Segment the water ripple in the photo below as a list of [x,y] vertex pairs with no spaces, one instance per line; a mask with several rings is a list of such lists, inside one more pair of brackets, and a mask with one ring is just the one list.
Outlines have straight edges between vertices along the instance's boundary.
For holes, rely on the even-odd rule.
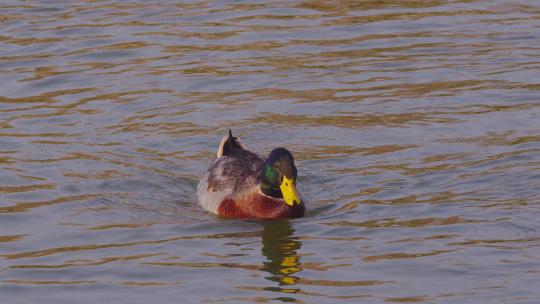
[[[66,1],[28,2],[10,0],[0,3],[0,215],[0,292],[5,302],[37,303],[151,302],[256,302],[352,303],[357,301],[427,303],[435,302],[492,303],[534,302],[539,295],[531,283],[537,278],[540,157],[539,18],[540,7],[535,1],[437,0],[391,1],[193,1],[189,2],[115,1]],[[292,221],[265,222],[218,219],[195,205],[197,181],[215,154],[219,140],[230,128],[254,151],[266,155],[274,146],[285,146],[294,153],[299,173],[299,187],[309,205],[305,218]]]

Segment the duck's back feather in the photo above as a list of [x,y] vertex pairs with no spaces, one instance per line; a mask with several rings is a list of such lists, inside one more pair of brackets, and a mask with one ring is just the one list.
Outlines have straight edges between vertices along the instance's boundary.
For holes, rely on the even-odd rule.
[[257,155],[248,151],[244,151],[243,157],[239,157],[223,156],[215,160],[210,166],[208,170],[208,177],[207,179],[209,191],[221,191],[231,189],[236,192],[240,192],[245,189],[253,187],[258,184],[258,177],[262,168],[264,161]]
[[246,150],[237,149],[232,156],[222,156],[212,162],[207,172],[203,177],[198,185],[197,192],[199,202],[202,207],[207,210],[214,213],[218,213],[218,207],[223,200],[230,199],[234,199],[237,195],[258,187],[258,178],[264,162],[262,158],[256,154]]
[[217,154],[217,158],[219,158],[223,156],[232,156],[238,153],[238,152],[247,151],[245,145],[241,142],[239,138],[232,135],[232,132],[229,128],[229,134],[223,137],[218,148]]

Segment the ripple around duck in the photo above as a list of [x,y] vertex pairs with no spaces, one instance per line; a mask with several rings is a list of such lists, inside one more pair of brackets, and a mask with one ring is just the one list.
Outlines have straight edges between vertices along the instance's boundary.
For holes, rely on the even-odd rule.
[[[115,2],[105,1],[24,2],[13,0],[0,3],[0,171],[0,293],[6,302],[88,303],[168,301],[173,298],[193,302],[356,302],[366,298],[371,302],[528,302],[538,298],[534,285],[538,256],[539,152],[538,4],[534,1],[303,1],[152,3],[145,1]],[[219,219],[196,206],[196,185],[215,153],[217,143],[230,127],[254,151],[264,155],[277,144],[293,151],[299,172],[299,188],[309,208],[304,218],[279,222]]]

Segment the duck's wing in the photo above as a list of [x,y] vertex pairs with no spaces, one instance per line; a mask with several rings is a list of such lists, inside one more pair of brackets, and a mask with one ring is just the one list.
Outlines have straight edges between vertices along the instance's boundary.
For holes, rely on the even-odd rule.
[[238,137],[234,137],[229,128],[229,134],[222,139],[217,154],[218,158],[211,164],[208,170],[209,174],[208,179],[208,188],[211,189],[221,190],[230,188],[237,192],[256,183],[264,162],[263,158],[256,154],[247,150]]
[[258,186],[258,179],[264,163],[264,159],[255,153],[248,151],[238,138],[233,136],[229,129],[229,134],[223,138],[217,152],[217,159],[213,161],[198,185],[197,193],[199,201],[203,208],[216,213],[220,203],[227,198],[232,198],[237,195],[253,189]]
[[212,212],[216,213],[219,206],[222,201],[228,198],[233,198],[237,195],[255,188],[258,184],[258,177],[264,163],[262,159],[253,153],[246,151],[248,158],[243,158],[223,156],[215,160],[210,166],[208,170],[199,183],[197,190],[198,199],[203,208]]
[[208,191],[221,191],[225,189],[231,189],[236,192],[241,191],[247,188],[257,185],[260,172],[264,163],[261,157],[248,151],[243,151],[241,157],[235,156],[224,156],[217,159],[211,164],[208,170]]

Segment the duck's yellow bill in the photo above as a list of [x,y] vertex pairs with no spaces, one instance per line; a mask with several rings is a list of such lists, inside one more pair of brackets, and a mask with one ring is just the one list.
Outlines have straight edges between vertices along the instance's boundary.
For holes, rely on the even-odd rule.
[[283,176],[283,179],[280,186],[281,191],[283,195],[285,201],[288,205],[292,206],[295,204],[300,204],[300,199],[297,191],[295,185],[294,180],[293,178],[289,179],[285,176]]

